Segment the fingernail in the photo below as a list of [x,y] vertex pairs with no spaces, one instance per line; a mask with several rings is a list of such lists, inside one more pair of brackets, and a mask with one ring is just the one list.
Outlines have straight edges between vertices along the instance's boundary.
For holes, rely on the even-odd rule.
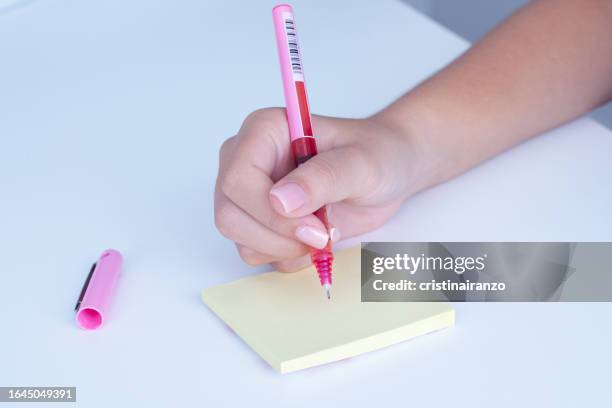
[[309,226],[301,226],[296,229],[295,234],[298,239],[304,243],[315,248],[321,249],[325,247],[329,239],[328,234],[324,232]]
[[305,192],[297,183],[289,183],[273,188],[270,192],[272,204],[279,210],[284,213],[289,213],[301,207],[305,202]]
[[332,227],[329,232],[330,238],[332,242],[338,242],[340,239],[340,232],[338,228],[334,227]]

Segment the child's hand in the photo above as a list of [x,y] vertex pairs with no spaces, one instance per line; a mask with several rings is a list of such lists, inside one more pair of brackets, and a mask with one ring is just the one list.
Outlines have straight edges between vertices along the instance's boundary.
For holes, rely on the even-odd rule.
[[296,169],[291,152],[286,116],[284,109],[265,109],[253,113],[246,119],[237,135],[225,141],[220,151],[220,164],[215,193],[215,222],[221,233],[235,242],[242,259],[250,265],[273,263],[277,269],[285,271],[300,268],[307,264],[308,246],[323,248],[329,237],[324,225],[311,213],[328,203],[332,240],[337,241],[339,236],[348,237],[377,228],[393,215],[406,197],[416,190],[419,165],[418,146],[409,135],[401,134],[375,119],[350,120],[313,116],[313,127],[317,141],[319,154]]

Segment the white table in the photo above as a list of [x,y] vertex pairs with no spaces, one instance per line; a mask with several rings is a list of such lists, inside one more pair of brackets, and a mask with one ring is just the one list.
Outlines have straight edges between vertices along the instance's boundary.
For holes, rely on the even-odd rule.
[[[200,289],[260,271],[243,265],[231,245],[216,232],[213,223],[212,194],[219,144],[238,129],[243,118],[256,108],[283,104],[271,19],[272,1],[231,2],[119,0],[91,1],[50,0],[27,3],[0,16],[0,386],[78,386],[78,407],[139,406],[268,406],[381,406],[394,400],[419,407],[433,402],[441,406],[604,406],[612,400],[609,383],[612,354],[611,304],[457,304],[457,327],[343,362],[284,376],[277,375],[199,301]],[[592,120],[581,119],[512,150],[453,181],[412,198],[388,225],[362,238],[366,240],[587,241],[612,240],[612,133]],[[312,107],[320,114],[356,117],[372,113],[458,55],[468,46],[467,42],[401,3],[364,1],[295,2]],[[91,262],[108,246],[120,249],[127,259],[109,324],[95,333],[76,329],[72,308]]]

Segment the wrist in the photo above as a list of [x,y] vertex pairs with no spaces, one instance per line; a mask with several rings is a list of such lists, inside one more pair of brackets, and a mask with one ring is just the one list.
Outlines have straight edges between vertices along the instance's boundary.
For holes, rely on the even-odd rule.
[[438,142],[439,138],[435,137],[436,131],[436,124],[434,112],[418,102],[418,97],[408,94],[381,111],[368,118],[385,127],[398,136],[400,143],[405,146],[410,155],[409,159],[413,161],[414,165],[409,189],[409,196],[437,184],[444,180],[450,163],[448,153],[444,152],[443,146]]

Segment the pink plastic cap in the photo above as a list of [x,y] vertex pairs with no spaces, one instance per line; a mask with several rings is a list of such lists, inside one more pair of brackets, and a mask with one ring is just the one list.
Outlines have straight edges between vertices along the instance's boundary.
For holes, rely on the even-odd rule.
[[79,308],[76,315],[76,322],[82,328],[88,330],[94,330],[100,328],[104,322],[106,313],[111,300],[120,271],[122,263],[122,256],[117,250],[109,249],[102,253],[97,263],[85,292]]

